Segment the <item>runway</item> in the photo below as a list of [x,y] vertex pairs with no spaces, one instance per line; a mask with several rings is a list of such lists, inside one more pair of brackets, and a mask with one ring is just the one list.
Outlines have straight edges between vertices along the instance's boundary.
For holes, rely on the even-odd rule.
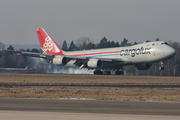
[[7,86],[5,87],[14,86],[66,86],[71,87],[69,86],[74,87],[138,87],[145,88],[143,87],[156,88],[180,88],[180,84],[80,84],[64,83],[0,83],[0,86]]
[[0,110],[25,111],[29,111],[58,112],[62,112],[83,113],[94,113],[115,114],[132,114],[151,115],[165,115],[180,116],[180,103],[160,102],[133,102],[117,101],[97,100],[82,100],[54,99],[28,99],[0,98]]
[[[132,119],[140,118],[145,119],[143,118],[149,116],[149,118],[162,118],[162,119],[166,118],[170,119],[172,118],[179,119],[180,117],[180,103],[160,102],[132,102],[118,101],[96,100],[80,100],[58,99],[24,99],[4,98],[0,98],[0,116],[5,115],[8,113],[12,115],[15,113],[19,113],[19,115],[23,113],[29,115],[33,113],[35,115],[40,115],[44,113],[45,117],[48,114],[55,114],[61,115],[62,118],[64,114],[65,119],[70,114],[75,116],[76,115],[84,115],[88,117],[88,115],[92,116],[93,115],[97,116],[98,119],[98,115],[101,115],[101,119],[103,115],[107,116],[106,118],[112,119],[116,116],[124,116],[124,118],[128,118],[131,116],[136,116],[136,117],[132,117]],[[75,119],[81,118],[80,116]],[[112,116],[113,117],[108,117],[108,116]],[[16,114],[15,115],[18,117]],[[57,117],[52,117],[55,118]]]

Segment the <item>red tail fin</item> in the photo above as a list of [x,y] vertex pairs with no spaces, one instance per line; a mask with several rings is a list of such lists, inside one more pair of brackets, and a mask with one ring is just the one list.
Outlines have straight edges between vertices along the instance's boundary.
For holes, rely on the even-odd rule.
[[37,29],[36,29],[38,37],[40,42],[41,48],[42,49],[44,53],[49,54],[63,55],[62,54],[62,50],[60,48],[54,41],[46,32],[43,28],[39,28]]

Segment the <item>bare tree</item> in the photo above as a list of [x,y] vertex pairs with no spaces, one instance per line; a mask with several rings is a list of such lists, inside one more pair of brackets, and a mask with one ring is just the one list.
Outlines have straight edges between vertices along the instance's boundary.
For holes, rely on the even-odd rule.
[[76,40],[76,43],[78,47],[80,50],[87,49],[93,49],[95,48],[90,48],[91,46],[94,47],[94,45],[92,44],[94,44],[93,40],[88,37],[80,37],[80,38]]

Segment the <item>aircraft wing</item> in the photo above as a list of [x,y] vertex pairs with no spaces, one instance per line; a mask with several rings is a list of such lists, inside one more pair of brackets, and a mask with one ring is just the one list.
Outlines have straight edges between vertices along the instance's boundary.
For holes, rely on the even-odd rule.
[[[129,60],[123,57],[117,58],[116,59],[114,58],[110,59],[112,58],[96,58],[92,57],[94,58],[88,57],[80,57],[72,56],[64,55],[60,55],[58,56],[63,56],[69,59],[70,60],[75,60],[79,61],[83,60],[96,59],[100,60],[104,62],[128,62]],[[59,55],[47,54],[39,53],[31,52],[19,51],[7,50],[3,50],[5,51],[14,52],[12,53],[17,53],[17,55],[28,56],[33,57],[37,57],[47,59],[52,59],[56,56],[57,56]]]
[[[95,59],[102,60],[100,61],[107,62],[116,62],[125,61],[123,62],[128,61],[130,61],[128,59],[121,57],[123,58],[115,58],[117,59],[113,58],[101,58],[87,57],[82,57],[68,56],[63,56],[69,59],[70,60],[80,60],[78,61],[82,60]],[[62,55],[61,54],[61,56],[62,56]]]
[[98,59],[104,62],[128,62],[129,60],[125,58],[121,57],[123,58],[115,58],[117,59],[111,58],[113,59],[109,58],[95,58]]
[[17,55],[28,56],[33,57],[46,58],[44,59],[48,58],[52,58],[55,56],[51,54],[48,54],[39,53],[31,52],[19,51],[11,50],[2,50],[4,51],[16,53]]
[[23,51],[19,53],[16,55],[20,55],[33,57],[46,58],[44,59],[49,58],[53,58],[55,56],[51,54],[48,54],[39,53],[29,52],[25,52]]

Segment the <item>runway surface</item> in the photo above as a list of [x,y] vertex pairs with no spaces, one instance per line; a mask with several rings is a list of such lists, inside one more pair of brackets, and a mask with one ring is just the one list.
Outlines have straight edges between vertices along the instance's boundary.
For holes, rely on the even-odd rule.
[[21,111],[29,111],[58,112],[62,112],[83,113],[94,113],[115,114],[130,114],[151,115],[167,115],[180,116],[180,103],[160,102],[134,102],[116,101],[96,100],[70,100],[64,99],[66,100],[58,99],[24,99],[4,98],[0,98],[0,110]]
[[64,83],[0,83],[0,86],[65,86],[80,87],[138,87],[145,88],[143,87],[156,88],[180,88],[180,84],[80,84]]
[[145,120],[143,119],[149,120],[153,119],[154,120],[170,120],[168,119],[179,120],[180,118],[180,103],[156,102],[131,102],[117,101],[95,100],[79,100],[57,99],[24,99],[4,98],[0,98],[0,115],[3,120],[30,120],[35,119],[39,120],[40,119],[47,120],[51,119],[52,120],[60,119],[69,120],[71,119],[76,120],[85,120],[83,119],[92,120],[96,119],[111,120],[117,120],[121,118],[121,120]]

